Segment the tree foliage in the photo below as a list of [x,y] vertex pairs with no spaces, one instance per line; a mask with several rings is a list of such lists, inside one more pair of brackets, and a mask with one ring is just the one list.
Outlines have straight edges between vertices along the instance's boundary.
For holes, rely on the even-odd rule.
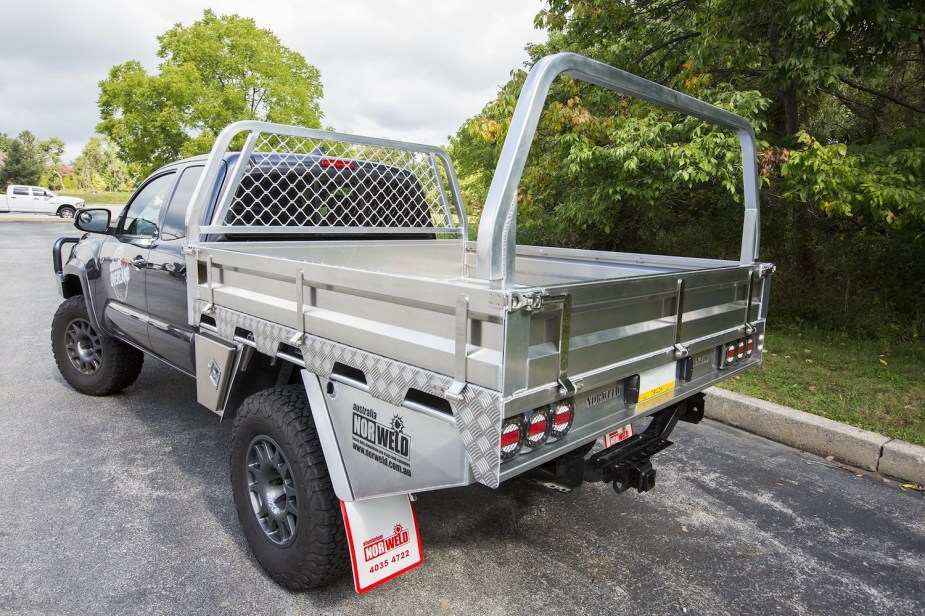
[[[906,333],[922,327],[925,277],[876,276],[873,260],[892,254],[906,259],[907,276],[925,273],[922,245],[925,226],[925,4],[911,0],[772,0],[757,4],[744,0],[550,0],[536,22],[550,32],[548,43],[530,48],[531,61],[558,51],[576,51],[703,99],[747,117],[759,132],[763,214],[763,257],[781,264],[777,297],[787,315],[831,325],[845,324],[864,303],[865,317],[891,321]],[[540,123],[518,194],[518,240],[594,248],[718,256],[723,247],[735,254],[740,217],[731,216],[740,187],[741,166],[734,137],[700,122],[566,78],[557,80]],[[459,129],[451,145],[466,196],[478,209],[483,201],[525,74],[517,70],[495,99]]]
[[176,158],[207,152],[219,132],[234,120],[254,119],[319,127],[322,115],[319,104],[322,94],[320,72],[299,54],[285,47],[270,30],[258,28],[253,20],[235,15],[219,16],[206,9],[202,19],[187,27],[178,24],[158,37],[160,65],[156,74],[150,76],[138,61],[132,60],[113,67],[100,85],[99,105],[102,119],[97,128],[116,148],[120,158],[130,164],[137,163],[143,173]]
[[114,147],[105,139],[95,136],[89,140],[73,163],[71,171],[73,187],[86,190],[105,191],[132,191],[135,185],[134,178],[137,174],[133,169],[118,157]]
[[4,189],[8,184],[47,185],[57,189],[60,185],[60,176],[58,169],[64,149],[64,143],[58,136],[40,141],[31,131],[23,131],[15,139],[4,135],[0,136],[0,149],[3,153],[3,162],[0,168],[0,189]]

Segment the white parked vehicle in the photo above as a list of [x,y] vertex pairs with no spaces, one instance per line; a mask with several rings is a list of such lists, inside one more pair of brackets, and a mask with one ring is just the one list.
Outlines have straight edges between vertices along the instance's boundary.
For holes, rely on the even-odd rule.
[[85,206],[85,200],[76,197],[60,196],[50,190],[42,187],[21,185],[9,185],[5,195],[0,195],[0,212],[17,212],[56,215],[62,218],[73,218],[76,211]]

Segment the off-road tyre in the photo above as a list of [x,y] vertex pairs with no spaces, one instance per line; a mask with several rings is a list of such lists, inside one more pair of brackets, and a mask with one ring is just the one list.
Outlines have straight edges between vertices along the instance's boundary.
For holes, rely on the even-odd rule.
[[[349,571],[349,555],[339,501],[334,492],[304,388],[299,384],[260,391],[246,399],[237,411],[233,426],[230,459],[232,490],[238,516],[248,543],[256,559],[277,583],[291,591],[303,591],[323,585]],[[295,524],[290,517],[283,518],[281,512],[295,513]],[[267,473],[273,475],[273,480],[267,480]]]
[[65,219],[71,219],[75,216],[76,209],[70,206],[66,206],[59,208],[57,214],[60,218]]
[[144,357],[142,352],[119,340],[110,337],[94,328],[88,313],[84,297],[79,295],[66,299],[58,308],[52,321],[51,334],[52,351],[58,368],[63,377],[73,388],[82,393],[95,396],[107,396],[123,390],[136,380],[142,368]]

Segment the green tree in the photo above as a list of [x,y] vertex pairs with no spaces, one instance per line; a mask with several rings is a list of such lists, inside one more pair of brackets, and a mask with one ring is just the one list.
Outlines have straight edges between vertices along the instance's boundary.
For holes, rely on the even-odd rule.
[[5,187],[10,184],[22,184],[33,185],[38,184],[44,167],[42,153],[37,139],[30,131],[22,131],[17,138],[7,142],[7,149],[3,165],[0,169],[0,186]]
[[40,182],[47,186],[53,190],[60,190],[63,186],[63,178],[61,174],[60,168],[65,147],[64,141],[58,137],[52,137],[38,142],[37,147],[43,162],[43,167]]
[[[689,0],[549,0],[549,9],[538,16],[538,22],[551,30],[555,47],[578,51],[709,100],[718,88],[759,91],[770,103],[762,115],[763,135],[771,147],[783,149],[766,157],[773,188],[810,207],[827,215],[853,217],[858,224],[905,229],[913,236],[925,230],[925,174],[918,172],[925,164],[925,5],[915,0],[769,0],[758,5],[750,0],[697,1]],[[838,177],[836,183],[814,182],[804,173],[808,168],[814,174]],[[902,172],[889,172],[899,164]]]
[[73,163],[73,175],[77,187],[86,190],[128,191],[134,188],[133,174],[129,166],[118,157],[114,147],[105,139],[95,136],[89,140]]
[[[925,172],[925,4],[911,0],[770,0],[759,5],[747,0],[551,0],[536,22],[550,31],[548,43],[528,49],[533,61],[549,53],[574,50],[732,110],[752,120],[761,140],[763,257],[780,265],[775,291],[775,314],[868,333],[915,333],[925,325]],[[708,126],[566,78],[556,81],[519,188],[518,240],[568,244],[582,247],[715,256],[724,245],[735,248],[737,220],[729,215],[739,188],[737,151],[729,136]],[[496,98],[458,131],[451,145],[468,196],[481,205],[525,74],[515,72]]]
[[218,132],[235,120],[252,119],[319,127],[322,116],[319,104],[322,94],[320,72],[299,54],[285,47],[271,31],[257,27],[253,20],[235,15],[219,16],[207,9],[201,19],[188,27],[178,24],[158,37],[159,47],[157,54],[162,60],[157,75],[148,75],[139,62],[132,60],[112,68],[107,79],[100,83],[99,105],[102,119],[96,130],[109,138],[123,162],[140,164],[142,171],[148,171],[175,158],[209,151]]

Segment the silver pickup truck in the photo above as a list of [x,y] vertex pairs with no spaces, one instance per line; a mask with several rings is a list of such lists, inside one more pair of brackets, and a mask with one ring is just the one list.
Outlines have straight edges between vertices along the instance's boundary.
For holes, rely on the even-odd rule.
[[[76,390],[93,395],[109,395],[133,383],[147,353],[196,378],[198,401],[221,416],[234,418],[230,458],[232,489],[243,530],[257,559],[275,580],[290,589],[313,588],[352,567],[356,588],[362,592],[420,563],[423,558],[411,503],[414,493],[481,483],[492,488],[521,475],[563,492],[589,481],[609,482],[616,491],[651,489],[656,483],[650,457],[670,444],[669,435],[679,419],[696,423],[703,417],[703,389],[761,363],[772,266],[758,261],[758,193],[754,132],[744,118],[593,60],[567,53],[541,59],[526,80],[484,207],[476,242],[467,241],[467,218],[451,160],[440,148],[251,121],[232,124],[219,137],[210,155],[169,164],[143,183],[114,223],[106,209],[81,210],[74,223],[88,234],[55,243],[54,262],[64,300],[52,324],[52,348],[62,375]],[[515,213],[518,184],[550,84],[561,73],[735,130],[742,145],[745,217],[739,261],[700,259],[516,245]]]

